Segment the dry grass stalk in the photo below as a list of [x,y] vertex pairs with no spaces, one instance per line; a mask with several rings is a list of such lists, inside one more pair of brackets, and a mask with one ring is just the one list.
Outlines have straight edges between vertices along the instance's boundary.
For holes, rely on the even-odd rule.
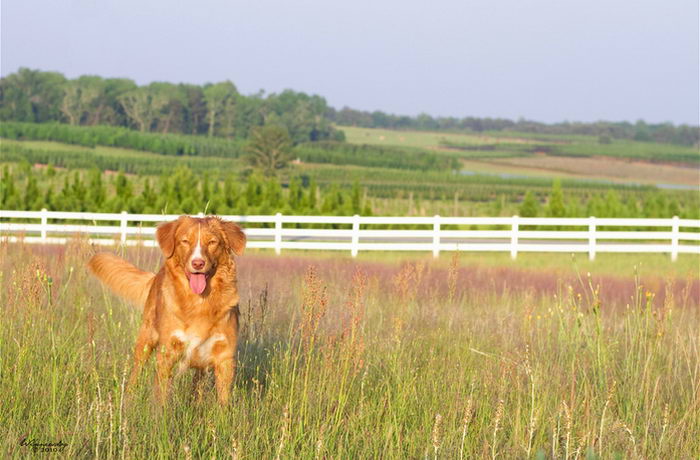
[[186,460],[192,460],[192,455],[190,446],[187,444],[183,444],[183,449],[185,457]]
[[470,424],[473,418],[474,412],[473,404],[473,400],[470,396],[467,401],[462,420],[462,434],[460,448],[460,460],[464,459],[464,445],[466,438],[467,432]]
[[598,439],[599,455],[602,455],[603,449],[603,433],[605,421],[605,416],[616,389],[617,382],[614,379],[608,392],[601,416],[599,432]]
[[433,428],[432,433],[432,444],[434,452],[434,458],[437,459],[438,452],[441,445],[441,434],[442,426],[441,428],[442,418],[441,414],[437,413],[435,416]]
[[308,353],[315,343],[321,320],[325,316],[328,305],[328,300],[327,289],[318,275],[316,267],[309,266],[305,275],[303,284],[302,303],[302,316],[300,328],[301,338],[305,351]]
[[497,435],[501,427],[500,423],[504,412],[504,399],[499,399],[496,409],[494,417],[494,423],[492,439],[491,450],[491,455],[492,459],[496,458],[498,453],[497,448]]
[[322,459],[323,457],[324,446],[325,436],[326,424],[323,424],[320,428],[315,448],[315,459]]
[[285,405],[283,412],[280,440],[278,447],[277,452],[275,459],[280,460],[282,452],[284,448],[288,437],[289,437],[290,425],[290,421],[289,406]]
[[448,301],[451,305],[454,303],[456,295],[456,291],[458,280],[459,258],[459,252],[457,251],[453,253],[448,271]]
[[365,312],[365,307],[364,300],[367,284],[367,278],[366,274],[358,269],[354,272],[348,299],[345,304],[348,315],[342,336],[345,344],[345,350],[347,358],[351,360],[354,374],[364,365],[363,354],[365,348],[364,339],[362,334],[361,325]]
[[231,445],[231,451],[230,449],[231,455],[231,460],[239,460],[240,456],[239,457],[240,447],[239,441],[235,438],[232,438]]
[[564,445],[565,454],[564,458],[569,458],[569,453],[571,437],[572,423],[572,416],[571,411],[564,400],[562,403],[562,409],[564,413],[565,421],[565,447]]

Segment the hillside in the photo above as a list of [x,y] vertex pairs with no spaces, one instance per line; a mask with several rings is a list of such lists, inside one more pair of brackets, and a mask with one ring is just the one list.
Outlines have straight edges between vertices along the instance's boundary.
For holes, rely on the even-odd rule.
[[348,143],[389,147],[418,148],[459,159],[462,171],[466,174],[478,173],[499,175],[503,177],[556,177],[594,181],[609,181],[615,183],[658,185],[662,187],[696,189],[700,183],[700,152],[697,148],[668,144],[606,139],[582,135],[573,136],[494,132],[477,134],[390,130],[341,126]]

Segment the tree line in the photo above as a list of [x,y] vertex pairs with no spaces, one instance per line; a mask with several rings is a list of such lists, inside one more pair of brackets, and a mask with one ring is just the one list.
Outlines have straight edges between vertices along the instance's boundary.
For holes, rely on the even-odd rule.
[[199,85],[158,82],[140,86],[130,79],[120,78],[105,78],[87,75],[70,80],[60,73],[21,68],[17,72],[0,79],[0,121],[17,121],[38,123],[59,122],[71,125],[106,125],[123,127],[142,132],[193,134],[231,138],[247,138],[253,128],[268,124],[284,126],[294,143],[331,139],[343,140],[343,133],[334,129],[325,113],[329,108],[324,97],[288,90],[267,95],[262,92],[251,95],[242,95],[231,81]]
[[368,112],[345,107],[338,110],[329,106],[323,97],[289,90],[267,95],[262,91],[251,95],[242,95],[231,81],[197,85],[181,83],[156,82],[140,86],[127,78],[105,78],[89,75],[69,79],[60,73],[22,68],[0,80],[0,121],[18,121],[42,123],[53,121],[74,125],[102,125],[119,126],[145,132],[192,134],[246,139],[253,128],[268,124],[282,125],[286,128],[294,144],[324,140],[343,140],[343,132],[334,129],[333,124],[377,128],[443,131],[507,131],[545,134],[598,136],[603,142],[607,139],[627,139],[693,146],[700,144],[700,127],[667,123],[649,124],[641,120],[634,123],[601,121],[592,123],[568,122],[549,124],[524,119],[512,120],[499,118],[457,117],[433,117],[424,113],[414,117],[390,114],[380,111]]
[[599,137],[602,144],[612,139],[626,139],[647,142],[669,143],[694,147],[700,143],[700,126],[674,125],[670,123],[649,124],[641,120],[634,123],[599,121],[590,123],[578,122],[565,122],[549,124],[525,119],[511,120],[502,118],[454,117],[433,117],[424,113],[414,117],[390,114],[380,111],[368,112],[345,107],[339,110],[330,109],[325,113],[330,120],[338,125],[405,130],[440,131],[468,131],[472,132],[505,131],[552,135],[590,135]]

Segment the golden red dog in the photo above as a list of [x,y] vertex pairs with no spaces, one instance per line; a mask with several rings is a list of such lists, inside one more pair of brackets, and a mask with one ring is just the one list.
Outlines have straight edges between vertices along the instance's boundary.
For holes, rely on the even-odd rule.
[[99,253],[89,261],[88,266],[92,273],[117,294],[144,308],[141,328],[134,349],[134,362],[129,381],[129,389],[135,384],[144,364],[155,349],[157,362],[155,392],[161,402],[166,400],[174,365],[179,362],[179,371],[196,368],[195,381],[202,377],[204,370],[213,367],[218,399],[224,405],[228,400],[234,376],[239,317],[236,266],[233,254],[241,255],[246,245],[246,236],[239,226],[216,217],[196,218],[183,216],[174,221],[160,225],[156,232],[156,239],[165,257],[165,263],[157,274],[143,271],[113,254]]

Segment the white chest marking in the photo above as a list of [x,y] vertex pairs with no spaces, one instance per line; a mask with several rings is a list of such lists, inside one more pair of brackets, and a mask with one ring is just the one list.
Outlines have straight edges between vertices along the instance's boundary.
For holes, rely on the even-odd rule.
[[177,329],[171,335],[187,345],[178,369],[178,375],[184,372],[190,365],[193,360],[201,364],[206,365],[210,359],[213,346],[217,343],[226,340],[226,336],[221,333],[217,333],[210,336],[204,341],[197,335],[187,333],[181,329]]
[[192,355],[195,349],[201,344],[202,340],[199,336],[192,334],[188,334],[184,331],[179,329],[174,331],[172,335],[185,344],[186,344],[186,348],[179,366],[178,373],[179,374],[186,370],[189,365]]
[[200,362],[205,363],[209,361],[211,357],[211,353],[214,345],[219,342],[226,341],[225,335],[221,333],[216,333],[211,336],[198,347],[197,352],[197,358]]

